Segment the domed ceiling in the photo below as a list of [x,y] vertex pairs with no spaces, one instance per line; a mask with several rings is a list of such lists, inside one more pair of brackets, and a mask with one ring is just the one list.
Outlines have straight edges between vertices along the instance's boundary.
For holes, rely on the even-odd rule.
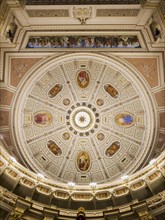
[[122,175],[132,173],[136,170],[143,164],[151,149],[151,143],[153,135],[153,122],[154,118],[152,108],[152,104],[147,91],[138,75],[125,63],[121,60],[117,60],[112,57],[108,58],[102,55],[86,53],[76,53],[57,58],[52,58],[34,71],[29,73],[29,75],[22,84],[21,88],[18,92],[14,114],[15,138],[18,150],[23,159],[34,171],[42,173],[47,177],[66,183],[72,181],[78,184],[88,184],[91,182],[103,183],[118,178]]

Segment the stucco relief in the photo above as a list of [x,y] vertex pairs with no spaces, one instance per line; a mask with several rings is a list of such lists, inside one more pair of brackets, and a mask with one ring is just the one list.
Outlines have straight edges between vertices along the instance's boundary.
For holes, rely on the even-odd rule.
[[158,86],[158,72],[157,59],[155,58],[125,58],[127,61],[131,63],[134,67],[138,69],[138,70],[143,76],[146,80],[150,86],[150,87],[154,87]]
[[45,10],[27,10],[28,15],[31,17],[69,17],[69,10],[65,9],[47,9]]
[[3,131],[5,132],[1,131],[0,134],[0,139],[3,139],[7,146],[10,147],[12,144],[10,133],[9,131]]
[[99,17],[119,17],[123,16],[125,17],[129,16],[130,17],[137,16],[139,12],[139,9],[97,9],[96,16]]
[[165,90],[161,90],[163,91],[160,91],[156,93],[154,93],[154,95],[156,99],[158,107],[162,107],[165,106]]
[[160,126],[161,128],[165,128],[165,112],[160,112],[159,114],[160,122]]
[[0,105],[11,105],[11,103],[14,93],[8,90],[4,89],[0,89],[0,95],[1,93],[0,98]]
[[0,126],[9,126],[9,111],[1,110],[0,113]]
[[41,60],[41,58],[12,58],[11,61],[10,78],[10,85],[15,86],[13,87],[17,87],[17,86],[21,80],[30,69],[31,67]]
[[165,149],[165,134],[163,133],[159,133],[158,141],[156,145],[158,149]]

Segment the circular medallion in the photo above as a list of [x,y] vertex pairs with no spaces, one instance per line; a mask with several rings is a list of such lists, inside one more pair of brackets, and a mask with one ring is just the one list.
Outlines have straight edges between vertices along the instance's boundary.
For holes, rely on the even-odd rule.
[[103,133],[99,133],[97,136],[98,140],[102,141],[105,137]]
[[74,120],[76,125],[80,128],[84,128],[88,126],[90,124],[91,120],[91,118],[89,114],[87,113],[89,112],[81,111],[77,113],[76,112],[75,119]]
[[70,138],[70,134],[66,132],[65,133],[64,132],[62,136],[64,140],[68,140]]
[[94,125],[95,121],[95,116],[91,109],[90,109],[87,107],[81,107],[83,106],[76,108],[72,113],[70,117],[70,122],[74,129],[81,132],[85,132],[90,130]]
[[70,100],[67,98],[63,100],[63,104],[66,106],[68,106],[70,104]]

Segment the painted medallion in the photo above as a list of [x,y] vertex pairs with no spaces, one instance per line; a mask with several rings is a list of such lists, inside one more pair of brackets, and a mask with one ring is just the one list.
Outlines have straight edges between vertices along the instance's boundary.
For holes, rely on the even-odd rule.
[[68,106],[70,104],[70,100],[67,98],[63,100],[63,104],[66,106]]
[[64,133],[63,133],[62,137],[64,140],[68,140],[70,138],[70,134],[66,132]]
[[54,141],[50,140],[47,142],[47,146],[50,151],[56,156],[60,156],[62,153],[62,149],[61,151],[60,147],[58,147]]
[[54,98],[62,89],[64,87],[60,84],[56,84],[54,87],[49,90],[48,95],[50,98]]
[[52,121],[52,117],[50,113],[46,112],[38,112],[34,114],[34,123],[39,126],[48,126]]
[[97,99],[96,103],[97,103],[98,106],[103,106],[104,104],[104,100],[102,99]]
[[101,141],[104,140],[105,137],[103,133],[99,133],[97,136],[97,139]]
[[79,170],[82,171],[87,171],[89,169],[90,163],[90,158],[88,153],[84,151],[83,151],[79,153],[77,157],[77,165]]
[[131,114],[123,113],[119,113],[121,114],[117,114],[115,117],[115,123],[120,126],[125,126],[125,127],[133,125],[134,121],[134,119],[132,115]]
[[84,71],[80,71],[77,76],[77,82],[79,86],[79,87],[84,88],[86,88],[88,86],[89,82],[89,75],[86,71],[82,70]]
[[120,143],[117,141],[115,142],[114,142],[106,149],[105,154],[107,157],[111,157],[118,151],[120,147]]
[[118,92],[112,85],[108,84],[104,86],[105,91],[113,98],[118,98],[119,94]]

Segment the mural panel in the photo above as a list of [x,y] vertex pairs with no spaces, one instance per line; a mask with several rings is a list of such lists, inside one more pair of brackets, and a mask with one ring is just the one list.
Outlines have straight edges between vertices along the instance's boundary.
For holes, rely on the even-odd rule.
[[48,92],[48,96],[51,98],[53,98],[62,90],[63,86],[61,84],[57,84]]
[[84,151],[83,151],[79,153],[77,157],[77,165],[79,170],[82,171],[87,171],[89,169],[90,163],[90,158],[88,153]]
[[117,141],[115,142],[114,142],[106,149],[105,154],[107,157],[111,157],[118,151],[120,147],[120,143]]
[[39,126],[48,126],[52,121],[52,117],[50,113],[46,112],[38,112],[34,114],[34,123]]
[[77,76],[77,81],[78,85],[82,88],[86,88],[88,86],[89,82],[89,74],[85,71],[80,71]]
[[30,36],[26,46],[26,48],[141,48],[141,46],[138,37],[135,35],[92,35],[94,36],[89,35],[85,36],[75,35],[63,35],[61,36]]
[[55,142],[51,140],[50,139],[47,143],[47,146],[50,151],[56,156],[60,156],[62,153],[62,151],[59,146],[57,146]]
[[128,113],[129,114],[125,113],[121,113],[115,116],[115,123],[120,126],[126,126],[124,127],[130,126],[134,124],[134,119],[132,115]]
[[112,85],[108,84],[104,86],[105,91],[112,97],[114,98],[118,98],[119,94],[118,92]]

